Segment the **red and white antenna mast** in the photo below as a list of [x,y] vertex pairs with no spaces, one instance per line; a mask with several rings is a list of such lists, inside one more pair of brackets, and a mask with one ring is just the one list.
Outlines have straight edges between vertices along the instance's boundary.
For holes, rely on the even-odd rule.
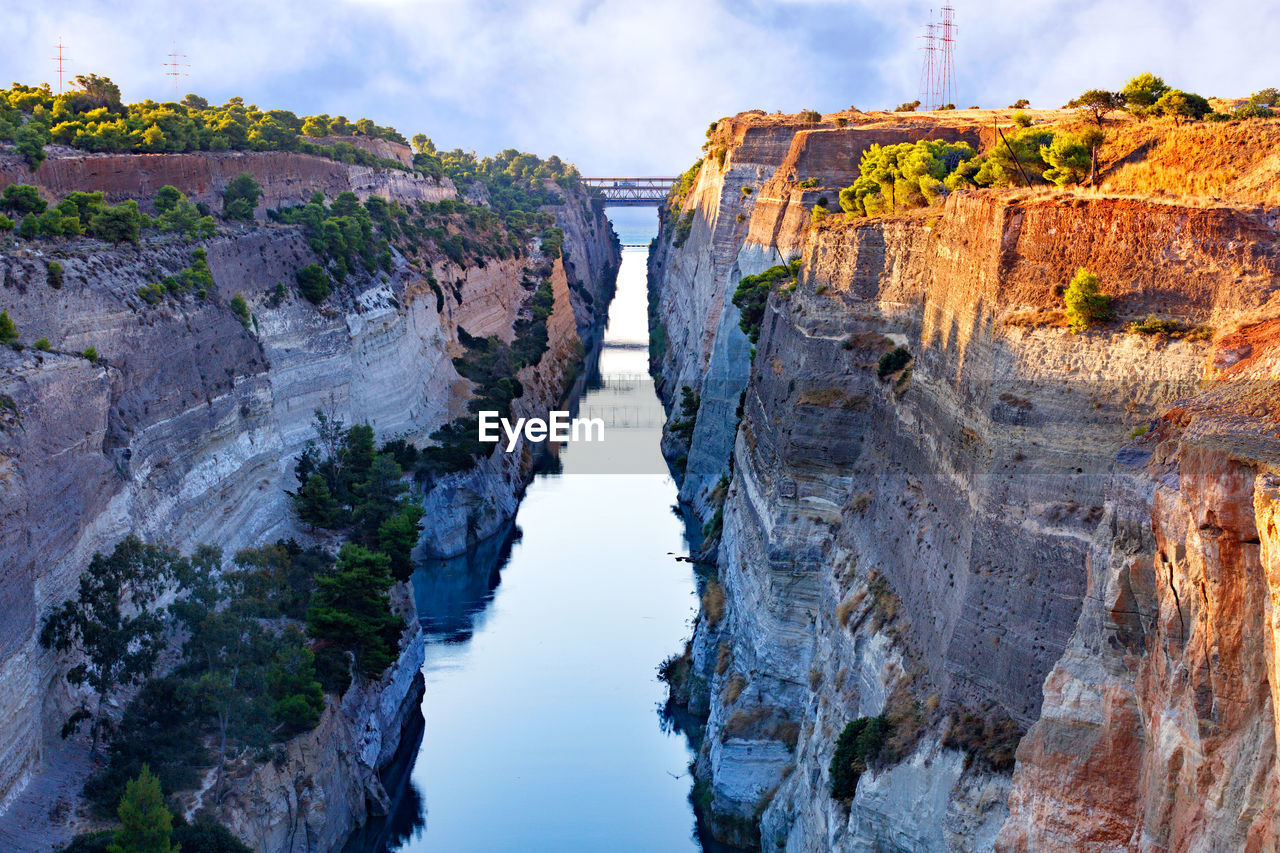
[[954,74],[954,49],[956,28],[954,21],[955,9],[950,5],[944,5],[941,9],[941,20],[938,37],[940,57],[938,65],[939,80],[938,91],[938,106],[954,103],[956,96]]
[[186,60],[188,56],[177,53],[176,42],[171,52],[168,56],[168,61],[163,64],[166,69],[165,73],[172,81],[176,101],[181,97],[180,84],[180,78],[190,75],[183,69],[191,66]]
[[56,68],[58,79],[58,91],[61,95],[64,90],[64,83],[65,63],[67,58],[64,52],[65,45],[61,41],[60,36],[56,48],[58,52],[56,57],[51,57],[56,63]]

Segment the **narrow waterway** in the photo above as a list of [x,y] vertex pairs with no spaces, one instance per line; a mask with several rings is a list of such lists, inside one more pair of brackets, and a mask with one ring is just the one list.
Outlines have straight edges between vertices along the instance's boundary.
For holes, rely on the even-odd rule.
[[[371,851],[688,851],[700,850],[690,805],[690,750],[685,737],[664,724],[659,711],[665,692],[655,668],[687,638],[696,604],[694,570],[676,557],[688,554],[687,532],[676,508],[676,489],[659,451],[662,410],[647,374],[646,249],[625,249],[596,379],[580,402],[580,414],[606,419],[605,442],[567,444],[555,464],[531,483],[509,536],[463,558],[424,565],[413,579],[418,607],[428,634],[421,742],[406,784],[399,786],[397,812],[357,849]],[[624,234],[624,242],[647,243],[650,234]]]

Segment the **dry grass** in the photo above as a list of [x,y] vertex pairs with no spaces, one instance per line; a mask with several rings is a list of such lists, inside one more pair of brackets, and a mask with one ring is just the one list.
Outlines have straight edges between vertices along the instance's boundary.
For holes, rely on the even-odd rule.
[[741,709],[734,712],[724,726],[721,733],[722,740],[733,738],[752,740],[774,740],[784,744],[793,751],[798,743],[801,725],[784,716],[780,718],[780,711],[772,706],[760,705],[750,709]]
[[725,705],[730,705],[734,704],[748,684],[747,680],[740,674],[735,674],[725,685],[722,692],[722,699]]
[[1265,205],[1280,205],[1280,120],[1252,119],[1222,123],[1200,122],[1175,127],[1170,120],[1128,121],[1107,127],[1108,139],[1103,149],[1103,191],[1115,193],[1188,196]]
[[725,607],[725,598],[722,585],[715,578],[707,578],[701,597],[701,609],[709,627],[715,628],[723,618]]
[[1036,309],[1014,312],[1004,318],[1003,322],[1005,326],[1028,328],[1065,328],[1069,325],[1065,311],[1056,309]]
[[727,641],[723,641],[718,645],[717,660],[715,667],[715,674],[722,675],[727,672],[732,663],[733,657],[732,649]]

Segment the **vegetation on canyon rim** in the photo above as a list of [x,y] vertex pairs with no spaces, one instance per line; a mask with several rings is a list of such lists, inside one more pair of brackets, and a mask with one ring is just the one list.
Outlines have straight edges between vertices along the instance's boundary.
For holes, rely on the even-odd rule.
[[[402,439],[375,448],[373,428],[316,415],[317,436],[295,463],[299,486],[291,498],[299,520],[330,546],[302,545],[291,539],[240,551],[227,561],[216,546],[201,546],[189,555],[130,537],[92,558],[75,595],[43,615],[39,640],[67,663],[66,679],[84,700],[63,729],[66,737],[87,725],[99,763],[83,791],[98,817],[167,813],[161,796],[193,789],[213,770],[206,803],[221,801],[232,773],[282,754],[282,743],[315,727],[327,705],[353,682],[376,681],[396,658],[404,623],[392,606],[392,585],[409,577],[424,510],[408,496],[409,476],[465,470],[483,455],[456,441],[465,418],[435,433],[436,446],[424,452]],[[151,197],[107,203],[102,192],[75,192],[49,203],[34,185],[13,184],[0,193],[0,228],[73,260],[83,240],[172,247],[224,238],[258,227],[299,228],[316,258],[294,270],[301,295],[318,305],[353,280],[387,276],[399,263],[415,267],[444,311],[446,287],[461,299],[451,271],[529,255],[522,282],[528,294],[511,343],[459,333],[467,352],[457,360],[459,372],[477,384],[471,407],[504,408],[523,392],[514,373],[540,361],[549,348],[548,320],[556,303],[550,283],[555,259],[570,263],[564,232],[547,206],[564,204],[566,191],[582,191],[577,169],[554,156],[546,160],[511,149],[484,159],[463,151],[441,152],[421,133],[414,138],[416,172],[453,181],[469,201],[400,203],[346,192],[329,199],[317,192],[305,204],[268,211],[268,226],[254,223],[264,192],[250,172],[236,176],[223,190],[217,211],[168,185]],[[246,107],[236,98],[219,109],[192,95],[177,104],[122,105],[111,81],[88,76],[66,97],[17,84],[0,94],[0,140],[11,140],[35,171],[51,142],[94,151],[291,151],[384,168],[405,168],[349,145],[315,144],[304,137],[355,135],[404,142],[391,128]],[[137,288],[133,310],[217,294],[206,246],[194,245],[182,261],[157,263],[156,280]],[[189,825],[178,815],[171,830],[154,834],[186,849],[239,851],[246,848],[208,820]],[[225,305],[248,332],[255,330],[254,302],[277,307],[289,291],[282,282],[264,295],[236,291]],[[135,839],[120,840],[125,828],[78,837],[68,850],[136,849]],[[50,288],[82,283],[80,270],[49,259],[44,267]],[[21,329],[0,309],[0,342],[18,347]],[[49,337],[40,337],[35,348],[50,352]],[[81,354],[96,361],[98,351],[90,345]]]

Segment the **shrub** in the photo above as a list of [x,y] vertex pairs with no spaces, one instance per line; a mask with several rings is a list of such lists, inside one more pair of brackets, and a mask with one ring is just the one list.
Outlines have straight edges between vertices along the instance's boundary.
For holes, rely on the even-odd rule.
[[821,120],[822,115],[819,111],[813,110],[804,110],[799,114],[802,120],[808,123],[817,123]]
[[811,215],[810,217],[811,223],[817,224],[825,220],[829,213],[828,209],[823,204],[816,204],[811,210]]
[[849,722],[838,739],[829,770],[831,796],[835,799],[846,800],[854,796],[860,776],[881,757],[892,730],[892,724],[883,716],[871,717],[861,717]]
[[246,301],[242,294],[236,293],[229,302],[229,306],[232,312],[246,329],[250,328],[251,324],[251,315]]
[[1170,87],[1159,77],[1150,72],[1144,72],[1131,79],[1119,93],[1128,108],[1136,114],[1142,115],[1149,108],[1155,105],[1164,94],[1170,91]]
[[318,305],[324,301],[331,292],[330,279],[324,269],[317,264],[309,264],[298,271],[296,275],[299,289],[303,296],[311,302]]
[[881,355],[877,365],[877,376],[882,380],[886,379],[894,373],[906,367],[911,360],[910,351],[905,347],[899,346]]
[[88,234],[113,243],[130,242],[138,244],[143,220],[135,200],[127,200],[112,206],[103,206],[90,216],[86,230]]
[[1103,320],[1110,316],[1110,298],[1101,292],[1098,277],[1081,267],[1072,280],[1064,295],[1065,307],[1070,330],[1074,333],[1078,333]]
[[894,111],[905,112],[914,112],[922,104],[918,99],[912,102],[903,103],[896,107]]
[[15,324],[7,311],[0,311],[0,344],[7,344],[11,345],[18,340],[19,334]]
[[1213,110],[1208,101],[1199,95],[1178,90],[1170,90],[1162,95],[1151,109],[1160,115],[1174,118],[1175,124],[1179,124],[1186,119],[1200,119]]
[[340,549],[334,568],[316,577],[317,589],[306,618],[308,633],[318,640],[354,654],[357,670],[366,678],[377,679],[394,660],[401,627],[399,619],[391,612],[388,593],[392,584],[388,557],[349,542]]
[[803,189],[808,189],[817,188],[819,185],[819,179],[815,177],[811,177],[797,183],[796,187]]
[[46,264],[47,280],[49,285],[55,289],[60,289],[64,281],[64,272],[60,263],[51,260]]
[[682,247],[685,243],[690,235],[692,227],[694,213],[691,209],[683,215],[677,223],[674,232],[673,246],[677,248]]
[[1161,336],[1175,334],[1181,330],[1181,325],[1174,321],[1159,319],[1153,315],[1149,315],[1143,320],[1129,323],[1125,328],[1131,333]]
[[1119,94],[1100,89],[1090,89],[1068,103],[1067,107],[1081,110],[1091,115],[1096,124],[1101,127],[1106,113],[1120,109],[1124,106],[1124,98]]
[[758,341],[765,309],[770,293],[785,283],[795,279],[799,271],[800,262],[799,258],[786,265],[776,265],[756,275],[747,276],[740,280],[732,297],[733,303],[741,310],[740,327],[747,335],[753,345]]
[[30,214],[39,214],[44,212],[48,205],[39,195],[38,189],[34,186],[22,184],[9,184],[0,195],[0,209],[8,210],[24,216]]
[[182,853],[252,853],[251,849],[243,843],[226,828],[208,818],[199,818],[193,822],[175,827],[172,837],[174,843]]
[[1019,127],[1024,128],[1029,127],[1032,122],[1031,117],[1026,113],[1019,110],[1012,117],[1013,122]]
[[180,199],[186,197],[176,187],[169,185],[165,185],[156,192],[153,197],[153,205],[157,213],[162,214],[171,210],[177,204]]
[[839,196],[840,206],[845,212],[855,216],[885,213],[897,207],[926,206],[942,198],[949,190],[972,184],[969,176],[977,172],[974,150],[966,143],[952,144],[937,140],[922,140],[885,146],[874,144],[863,152],[859,167],[860,176],[852,185],[841,190]]
[[16,222],[7,216],[0,214],[0,232],[6,232],[14,230]]
[[1007,773],[1014,768],[1016,748],[1023,734],[1016,722],[1006,716],[998,715],[991,719],[964,709],[957,713],[952,719],[943,743],[945,747],[962,751],[966,754],[966,767],[976,764],[1000,773]]
[[99,356],[94,346],[90,346],[81,352],[82,357],[83,357],[91,362],[98,362]]
[[138,296],[144,300],[149,305],[153,306],[159,303],[164,297],[167,291],[165,287],[155,283],[148,283],[138,288],[136,292]]
[[52,349],[50,343],[47,337],[42,337],[35,342],[34,347],[37,350],[44,352],[48,352]]
[[1011,109],[1024,109],[1030,107],[1030,103],[1028,99],[1023,98],[1016,100],[1013,104],[1009,105]]
[[246,172],[240,174],[231,180],[223,192],[223,212],[224,218],[233,220],[250,221],[254,220],[254,211],[262,195],[261,188],[251,174]]
[[1272,118],[1275,114],[1273,110],[1266,106],[1251,103],[1247,103],[1240,106],[1230,115],[1214,113],[1207,116],[1210,120],[1220,121],[1229,119],[1233,117],[1242,119],[1251,118]]

